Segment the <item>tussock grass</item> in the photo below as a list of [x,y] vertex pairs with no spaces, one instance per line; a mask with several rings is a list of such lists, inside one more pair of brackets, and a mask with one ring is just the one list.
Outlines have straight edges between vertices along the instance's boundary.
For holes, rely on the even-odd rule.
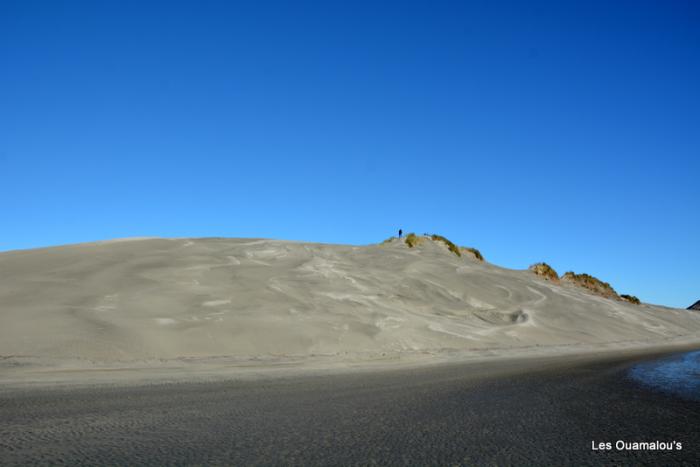
[[641,303],[640,301],[636,296],[624,294],[620,294],[620,298],[630,303],[638,305]]
[[611,285],[585,273],[577,274],[572,271],[568,271],[562,277],[562,279],[569,281],[579,286],[587,289],[599,295],[609,298],[621,299]]
[[391,236],[393,237],[390,237],[381,242],[381,245],[389,244],[390,243],[398,237]]
[[551,266],[544,262],[539,262],[541,263],[536,263],[530,266],[528,269],[537,275],[551,281],[558,282],[559,280],[559,275]]
[[412,248],[422,243],[423,239],[419,237],[414,233],[410,233],[405,236],[405,237],[404,241],[409,248]]
[[472,254],[476,259],[482,262],[484,261],[484,257],[478,249],[471,247],[460,247],[461,251],[465,251]]
[[442,242],[447,246],[449,250],[458,256],[461,257],[461,252],[460,250],[455,244],[445,237],[440,235],[434,234],[432,234],[430,238],[434,241],[438,241]]

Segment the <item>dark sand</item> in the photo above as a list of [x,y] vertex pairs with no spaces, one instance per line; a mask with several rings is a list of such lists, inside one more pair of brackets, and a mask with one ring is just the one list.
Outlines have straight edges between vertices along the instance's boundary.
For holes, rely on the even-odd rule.
[[[0,391],[0,462],[4,465],[31,464],[88,465],[166,465],[183,464],[272,465],[595,465],[607,464],[644,465],[700,464],[700,403],[684,401],[647,390],[626,377],[627,368],[644,357],[630,355],[614,357],[581,357],[466,364],[393,371],[258,381],[164,384],[151,386],[35,389],[7,389]],[[635,441],[681,441],[682,451],[662,452],[591,451],[591,442]]]

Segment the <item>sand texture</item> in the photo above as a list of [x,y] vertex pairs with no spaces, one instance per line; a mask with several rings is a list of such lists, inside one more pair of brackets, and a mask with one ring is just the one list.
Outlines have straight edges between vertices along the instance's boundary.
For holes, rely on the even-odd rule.
[[154,239],[109,241],[0,253],[0,381],[24,372],[49,369],[189,367],[217,363],[230,366],[318,363],[356,365],[379,361],[425,362],[448,356],[464,357],[527,353],[558,353],[571,349],[594,349],[660,345],[680,340],[700,342],[700,315],[686,310],[631,304],[601,297],[570,284],[549,282],[529,271],[510,270],[477,261],[470,255],[456,256],[442,243],[427,239],[412,249],[397,239],[381,245],[348,246],[251,239]]
[[[697,429],[700,406],[645,390],[627,379],[626,370],[636,359],[630,356],[604,360],[566,356],[519,361],[507,360],[434,366],[364,374],[352,373],[264,381],[162,384],[113,388],[109,386],[5,391],[0,385],[0,465],[232,465],[365,466],[369,465],[474,466],[697,465],[700,446],[700,433]],[[591,443],[621,441],[681,442],[683,450],[592,451]]]

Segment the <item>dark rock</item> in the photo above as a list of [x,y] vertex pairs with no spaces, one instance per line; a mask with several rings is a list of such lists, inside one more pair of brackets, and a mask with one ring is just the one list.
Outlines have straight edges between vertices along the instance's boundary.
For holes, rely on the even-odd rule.
[[690,310],[696,310],[700,311],[700,301],[699,299],[698,301],[686,309]]

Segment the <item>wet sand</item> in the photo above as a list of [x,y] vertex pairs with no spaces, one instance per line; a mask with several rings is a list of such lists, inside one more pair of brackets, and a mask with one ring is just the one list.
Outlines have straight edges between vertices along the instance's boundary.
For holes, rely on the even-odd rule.
[[[86,465],[188,465],[196,464],[263,465],[596,465],[607,464],[640,465],[696,465],[700,456],[700,436],[696,424],[700,417],[700,404],[649,391],[626,376],[630,366],[654,354],[515,360],[336,375],[254,381],[162,384],[124,387],[105,386],[44,389],[0,389],[0,462],[4,465],[31,464]],[[682,451],[592,451],[591,443],[619,441],[680,441]]]

